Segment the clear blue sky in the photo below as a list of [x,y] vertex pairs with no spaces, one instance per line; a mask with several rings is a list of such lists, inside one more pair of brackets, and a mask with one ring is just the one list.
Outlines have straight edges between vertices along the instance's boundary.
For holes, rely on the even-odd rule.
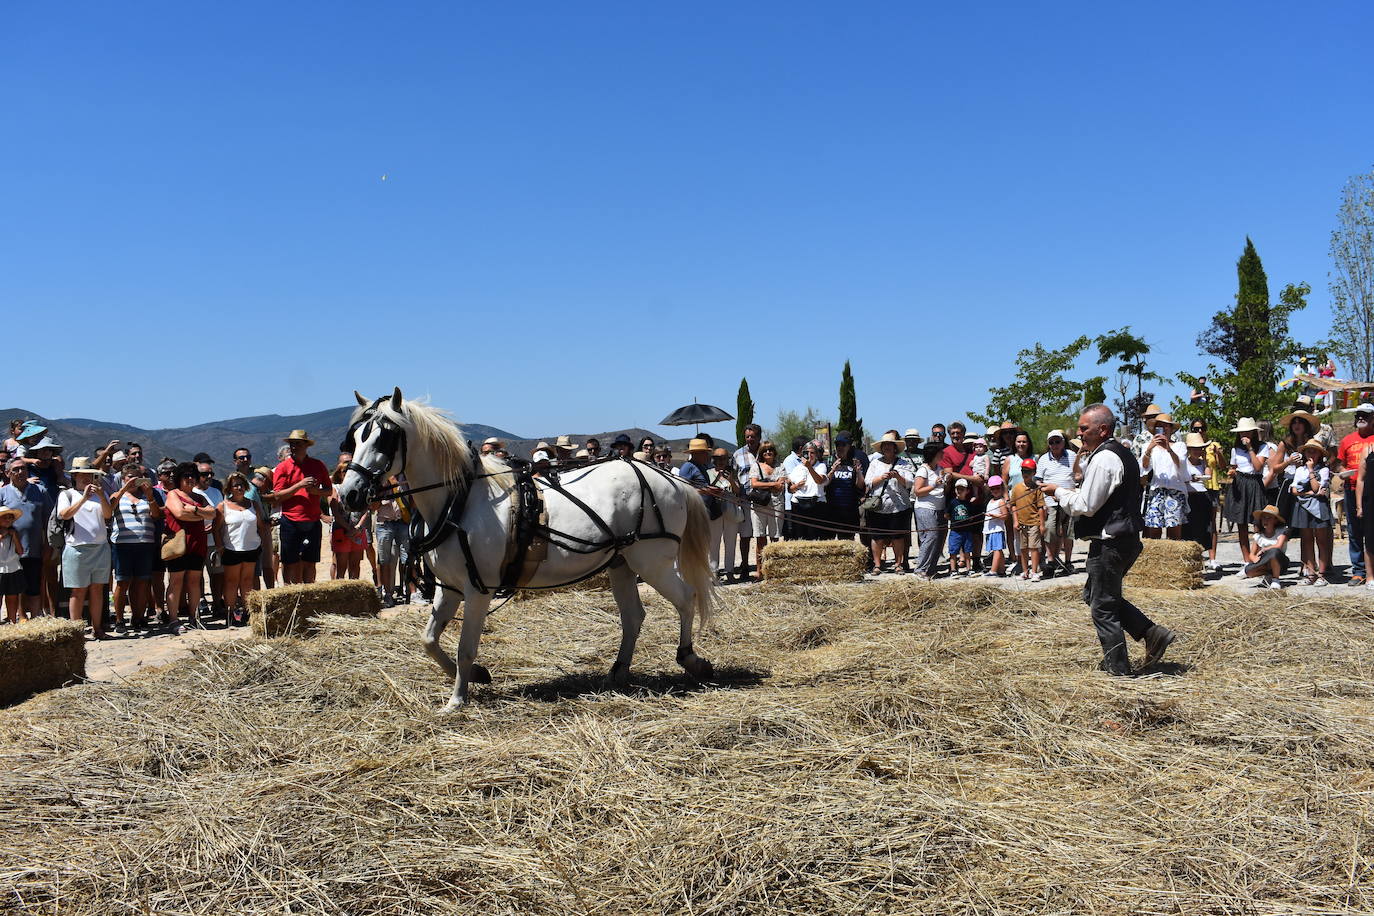
[[[1295,331],[1306,340],[1326,335],[1328,239],[1343,181],[1374,166],[1372,4],[979,4],[622,4],[9,4],[0,43],[5,139],[0,145],[0,292],[13,329],[37,329],[14,346],[18,369],[43,368],[41,378],[12,371],[4,405],[160,427],[256,413],[314,411],[398,385],[476,421],[528,435],[646,425],[694,397],[732,410],[740,376],[747,375],[765,427],[781,407],[835,409],[840,367],[852,359],[867,427],[927,425],[984,405],[987,386],[1006,382],[1016,350],[1130,323],[1155,345],[1159,370],[1198,369],[1194,337],[1235,293],[1234,264],[1249,233],[1262,255],[1275,297],[1285,282],[1307,280],[1315,292]],[[47,354],[31,343],[53,333]]]

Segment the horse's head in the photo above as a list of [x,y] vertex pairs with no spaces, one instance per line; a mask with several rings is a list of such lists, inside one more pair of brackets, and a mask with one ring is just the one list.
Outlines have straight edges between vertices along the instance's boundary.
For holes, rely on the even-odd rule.
[[[406,434],[395,418],[404,417],[401,392],[397,386],[391,396],[369,401],[355,390],[358,407],[339,450],[353,456],[337,489],[338,498],[351,511],[361,511],[370,503],[376,501],[389,476],[403,472],[406,460]],[[388,409],[382,408],[389,400]]]

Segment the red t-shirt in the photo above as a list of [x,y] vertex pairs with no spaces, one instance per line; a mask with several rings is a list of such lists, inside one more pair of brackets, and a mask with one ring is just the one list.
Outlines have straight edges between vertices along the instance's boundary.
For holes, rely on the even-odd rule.
[[1366,454],[1370,449],[1374,449],[1374,436],[1364,437],[1357,431],[1346,435],[1339,444],[1337,456],[1345,470],[1357,471]]
[[[280,491],[308,477],[313,477],[317,485],[327,493],[332,492],[329,469],[318,459],[308,456],[299,463],[289,457],[276,466],[273,472],[272,487],[274,491]],[[306,489],[302,488],[280,503],[283,517],[295,522],[313,522],[321,519],[322,511],[319,498],[308,494]]]
[[[204,524],[193,522],[181,522],[169,509],[164,516],[164,521],[167,531],[172,534],[184,529],[186,533],[186,552],[203,558],[208,555],[208,532]],[[204,507],[209,505],[207,498],[196,493],[186,494],[178,489],[174,491],[186,503]]]
[[968,475],[972,473],[971,466],[973,456],[971,452],[965,452],[961,447],[950,444],[944,448],[937,467],[951,470],[957,473]]

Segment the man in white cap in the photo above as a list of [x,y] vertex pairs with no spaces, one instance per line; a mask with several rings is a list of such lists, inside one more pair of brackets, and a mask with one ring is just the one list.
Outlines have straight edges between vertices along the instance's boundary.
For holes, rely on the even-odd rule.
[[483,441],[479,452],[483,455],[492,454],[498,450],[504,448],[504,443],[497,437],[489,437]]

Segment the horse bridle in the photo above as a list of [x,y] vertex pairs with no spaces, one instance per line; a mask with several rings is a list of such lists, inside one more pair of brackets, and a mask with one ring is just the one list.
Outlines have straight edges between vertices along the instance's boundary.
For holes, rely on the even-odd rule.
[[[365,482],[364,494],[368,503],[385,498],[394,498],[398,493],[383,493],[384,490],[396,490],[396,486],[384,482],[387,475],[404,473],[407,462],[407,441],[404,429],[388,419],[376,416],[375,410],[384,398],[378,398],[358,420],[349,427],[339,447],[340,452],[355,454],[357,435],[361,428],[366,436],[366,427],[375,422],[381,432],[376,446],[387,458],[386,464],[379,469],[370,468],[351,459],[343,470],[356,472]],[[398,455],[400,459],[400,466],[393,471]]]

